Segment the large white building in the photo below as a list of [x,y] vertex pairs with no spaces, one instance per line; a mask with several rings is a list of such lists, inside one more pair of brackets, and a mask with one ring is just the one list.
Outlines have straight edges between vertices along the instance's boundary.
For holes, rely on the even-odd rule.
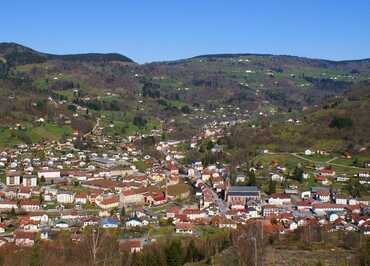
[[46,179],[47,181],[47,179],[51,179],[60,178],[61,176],[60,171],[54,170],[42,170],[38,172],[38,178],[42,178],[42,177]]
[[58,191],[57,197],[57,201],[58,203],[69,204],[74,202],[74,200],[75,194],[71,192],[67,191],[60,191],[59,193]]

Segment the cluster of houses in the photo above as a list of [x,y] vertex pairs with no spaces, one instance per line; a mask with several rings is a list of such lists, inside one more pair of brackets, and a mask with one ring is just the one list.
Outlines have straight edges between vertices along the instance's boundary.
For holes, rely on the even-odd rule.
[[[305,191],[299,191],[297,187],[289,187],[282,191],[268,195],[256,186],[245,185],[247,177],[241,174],[236,176],[236,185],[231,185],[230,168],[221,164],[205,165],[198,160],[184,166],[179,162],[186,156],[181,148],[182,141],[161,141],[155,147],[163,156],[163,160],[144,154],[135,142],[135,136],[128,140],[119,142],[103,135],[99,129],[90,136],[93,144],[97,149],[85,150],[76,149],[72,142],[60,143],[55,142],[32,145],[20,145],[15,149],[9,149],[0,153],[0,166],[3,176],[0,185],[0,211],[7,214],[0,222],[0,244],[12,241],[19,246],[32,246],[37,236],[46,241],[62,230],[69,230],[75,232],[87,226],[96,226],[106,229],[116,229],[151,226],[159,227],[162,219],[168,220],[166,224],[173,224],[173,234],[198,235],[198,226],[209,226],[234,229],[251,221],[262,221],[268,232],[287,233],[309,224],[316,224],[331,230],[341,230],[358,231],[368,235],[370,231],[369,207],[367,199],[348,197],[328,187],[333,182],[347,182],[346,176],[339,176],[330,168],[318,167],[314,178],[318,185]],[[226,124],[214,122],[206,126],[190,140],[190,149],[197,149],[201,140],[211,140],[214,144],[210,150],[213,154],[222,152],[222,146],[217,145],[217,139],[223,136]],[[125,240],[119,242],[120,248],[135,252],[142,250],[143,241],[135,239]],[[276,164],[274,170],[265,178],[278,182],[283,182],[287,168]],[[359,173],[361,180],[369,180],[365,173]],[[259,171],[260,166],[256,165],[249,171]],[[304,180],[309,177],[307,173],[303,173]],[[128,210],[124,216],[122,210]]]
[[[105,153],[96,153],[89,150],[80,150],[75,148],[72,142],[62,143],[54,142],[30,145],[20,145],[13,149],[4,150],[0,154],[0,173],[3,177],[0,184],[0,212],[6,215],[1,216],[0,231],[8,240],[12,239],[17,245],[30,245],[34,242],[36,234],[41,234],[41,239],[48,239],[50,232],[61,230],[70,230],[74,228],[82,228],[88,225],[94,225],[106,228],[145,226],[149,223],[158,223],[158,219],[144,213],[142,209],[174,202],[177,198],[185,198],[189,196],[189,189],[177,194],[176,185],[184,186],[179,175],[179,168],[175,162],[171,160],[161,161],[148,155],[144,155],[134,143],[129,141],[118,143],[112,148],[110,143],[92,134],[93,143],[103,149]],[[122,208],[136,211],[125,217],[124,222],[119,214]],[[162,145],[171,146],[170,142]]]

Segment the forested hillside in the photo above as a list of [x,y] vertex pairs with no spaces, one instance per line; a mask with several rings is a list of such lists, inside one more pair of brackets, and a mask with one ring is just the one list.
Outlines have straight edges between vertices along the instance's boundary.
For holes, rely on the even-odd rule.
[[[189,135],[205,122],[222,117],[218,112],[219,108],[229,109],[228,120],[240,113],[246,112],[251,117],[261,112],[267,115],[276,112],[284,114],[291,112],[301,115],[305,125],[304,135],[308,132],[314,136],[318,121],[328,122],[337,111],[340,116],[351,116],[356,134],[344,129],[339,137],[366,135],[366,130],[358,131],[356,127],[367,122],[359,115],[364,113],[367,106],[363,95],[369,86],[367,82],[370,76],[370,60],[343,61],[338,62],[289,56],[238,54],[208,55],[170,62],[159,62],[141,65],[135,63],[127,57],[119,54],[99,54],[53,55],[44,53],[13,43],[0,43],[0,110],[1,134],[8,139],[7,143],[31,142],[41,139],[33,133],[34,129],[41,126],[38,122],[40,118],[48,124],[41,129],[48,133],[53,126],[61,126],[87,133],[96,123],[97,118],[101,117],[104,124],[113,126],[110,133],[116,135],[124,135],[150,131],[164,125],[181,129],[180,136]],[[58,138],[66,132],[55,134],[44,134],[47,139]],[[20,127],[24,132],[8,132],[16,126]],[[359,137],[355,142],[362,142],[364,137]],[[302,114],[302,110],[309,108],[308,113]],[[327,136],[336,130],[331,127]],[[359,112],[349,114],[349,110]],[[291,143],[295,139],[288,137]],[[169,122],[175,119],[174,125]],[[280,136],[283,140],[288,136]]]

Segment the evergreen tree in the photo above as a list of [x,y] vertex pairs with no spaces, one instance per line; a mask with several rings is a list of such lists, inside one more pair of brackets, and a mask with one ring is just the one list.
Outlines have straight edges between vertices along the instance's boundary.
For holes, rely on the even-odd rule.
[[182,257],[181,242],[177,239],[176,239],[172,241],[170,245],[167,249],[166,251],[167,263],[168,266],[180,266],[183,264]]
[[44,185],[46,181],[44,176],[41,176],[39,184],[40,186]]
[[15,217],[16,216],[16,212],[14,207],[13,206],[10,212],[10,216],[12,217]]
[[347,190],[352,197],[361,197],[362,192],[364,191],[364,187],[359,183],[358,179],[352,178],[351,178],[347,185]]
[[145,264],[143,260],[143,257],[138,253],[134,252],[131,258],[132,259],[131,264],[131,266],[144,266]]
[[302,169],[303,168],[297,167],[296,167],[293,173],[293,178],[298,181],[302,183],[303,181],[303,173],[304,173]]
[[249,171],[248,178],[249,176],[249,180],[248,185],[256,185],[256,178],[255,173],[252,169],[252,171]]
[[186,259],[185,257],[186,262],[193,262],[197,261],[199,257],[199,253],[195,245],[194,239],[192,239],[189,244],[187,250]]
[[39,245],[37,242],[33,247],[32,250],[30,266],[40,266],[42,265],[41,261]]
[[276,193],[276,182],[270,179],[269,183],[268,192],[270,195]]
[[126,211],[124,206],[123,206],[120,212],[120,217],[122,221],[123,219],[126,215]]

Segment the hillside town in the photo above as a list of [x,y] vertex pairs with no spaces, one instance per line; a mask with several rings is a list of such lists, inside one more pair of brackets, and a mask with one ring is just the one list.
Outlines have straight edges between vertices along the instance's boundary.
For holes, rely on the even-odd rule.
[[[227,131],[224,122],[213,122],[203,127],[196,136],[189,140],[174,141],[168,140],[158,141],[153,145],[158,157],[145,154],[137,141],[147,136],[133,136],[126,139],[115,139],[105,135],[103,129],[99,126],[85,138],[89,140],[91,149],[77,149],[76,144],[81,137],[78,133],[63,143],[51,142],[30,145],[22,144],[13,149],[6,149],[0,152],[0,165],[2,173],[0,197],[1,220],[0,227],[0,245],[13,244],[20,246],[33,246],[36,240],[52,241],[58,233],[66,230],[72,233],[73,238],[77,241],[83,228],[94,226],[103,230],[118,229],[128,233],[120,241],[120,247],[136,253],[146,244],[154,241],[163,234],[182,235],[201,235],[208,227],[216,230],[235,229],[240,225],[256,222],[261,223],[266,233],[286,234],[309,225],[316,225],[327,231],[357,231],[365,235],[370,234],[369,204],[368,199],[345,194],[329,185],[336,183],[347,183],[352,176],[338,174],[333,168],[316,166],[309,172],[301,172],[301,179],[313,179],[315,183],[305,188],[287,184],[277,191],[275,187],[267,192],[262,186],[285,182],[287,168],[275,162],[270,164],[269,173],[259,164],[250,166],[244,175],[231,173],[229,165],[219,162],[213,164],[195,160],[185,163],[186,151],[181,148],[187,141],[190,150],[199,148],[200,143],[207,141],[213,143],[210,153],[219,153],[224,148],[216,143]],[[369,171],[361,171],[356,174],[361,185],[369,184]],[[308,156],[319,152],[306,151],[301,154]],[[152,137],[159,135],[163,132],[153,132]],[[265,149],[264,154],[270,153]]]

